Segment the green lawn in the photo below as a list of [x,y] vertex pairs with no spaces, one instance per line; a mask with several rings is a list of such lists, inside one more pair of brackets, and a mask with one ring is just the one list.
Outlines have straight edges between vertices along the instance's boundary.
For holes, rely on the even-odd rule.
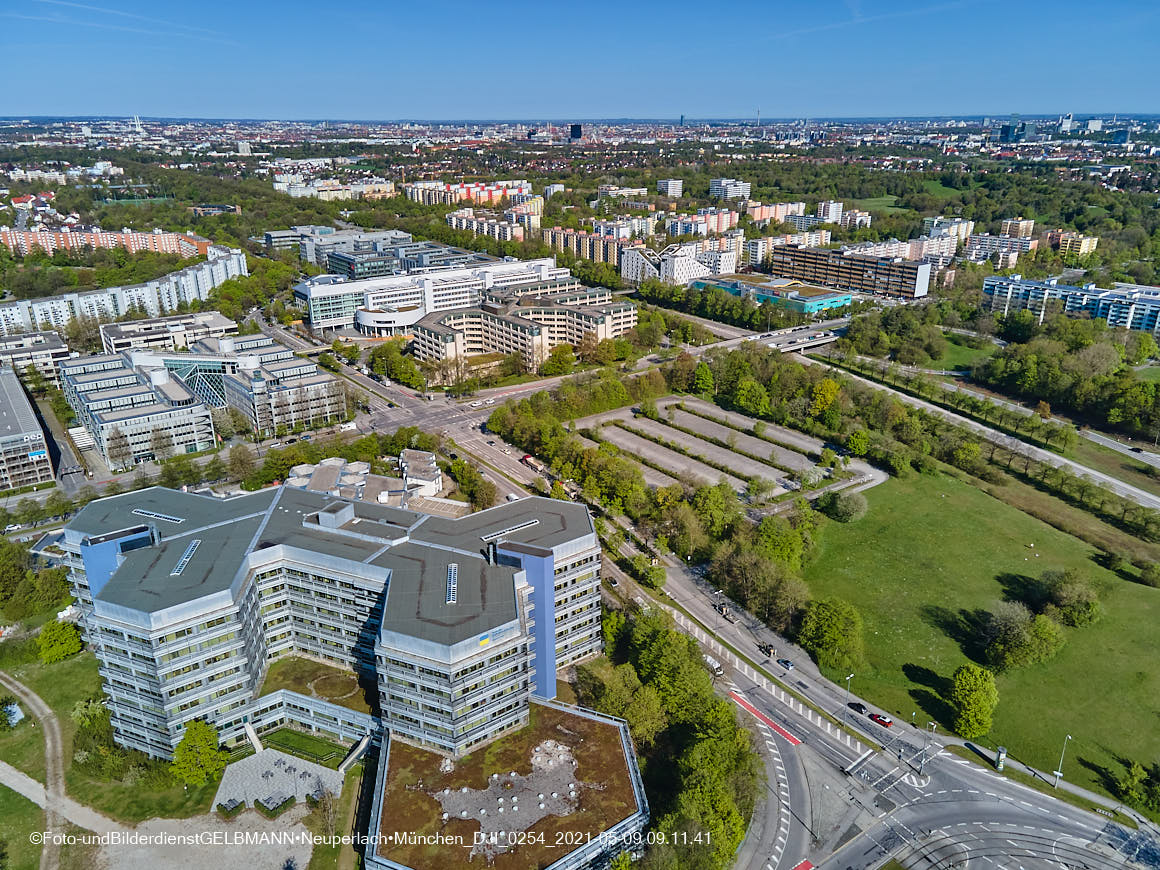
[[349,750],[348,746],[317,736],[288,728],[280,728],[260,737],[264,745],[313,761],[336,770]]
[[857,200],[853,200],[854,205],[858,208],[863,210],[893,213],[908,211],[906,209],[895,205],[898,199],[897,195],[885,195],[877,197]]
[[[346,834],[352,829],[357,808],[357,798],[361,787],[364,765],[361,761],[351,767],[344,781],[342,792],[337,801],[337,817],[333,833],[341,836]],[[359,856],[352,844],[318,844],[314,846],[307,870],[354,870],[359,864]],[[318,836],[330,836],[320,809],[315,809],[303,820],[306,827]]]
[[956,343],[949,335],[945,353],[938,359],[931,362],[927,367],[932,369],[953,370],[969,369],[977,362],[991,356],[997,347],[990,343],[983,347],[976,349],[963,344]]
[[39,866],[41,849],[39,845],[32,845],[29,841],[29,834],[34,831],[43,831],[45,826],[44,813],[42,809],[10,789],[0,786],[0,839],[7,841],[8,860],[1,865],[7,870],[36,870]]
[[1109,475],[1140,489],[1160,496],[1160,479],[1147,474],[1148,465],[1128,455],[1080,437],[1075,448],[1068,455],[1077,461],[1093,469]]
[[837,595],[857,604],[865,620],[868,665],[856,674],[854,689],[907,722],[914,710],[949,726],[947,711],[938,695],[977,637],[979,616],[1003,598],[1002,575],[1038,576],[1046,569],[1076,568],[1101,586],[1105,616],[1096,626],[1068,631],[1068,644],[1052,662],[999,676],[1000,702],[993,731],[982,745],[1006,744],[1013,756],[1045,771],[1054,769],[1065,733],[1074,735],[1065,772],[1070,781],[1101,789],[1100,767],[1118,775],[1117,754],[1152,762],[1160,752],[1160,668],[1155,664],[1160,642],[1155,626],[1160,618],[1160,591],[1121,580],[1093,562],[1093,548],[948,476],[917,476],[890,481],[867,492],[871,510],[862,521],[848,525],[828,524],[821,536],[818,555],[805,572],[815,596]]
[[260,693],[263,696],[280,689],[287,689],[309,697],[317,697],[366,714],[372,712],[367,697],[374,697],[370,687],[360,687],[357,677],[353,671],[302,657],[290,655],[281,657],[270,663]]
[[947,187],[937,180],[930,179],[923,182],[923,187],[925,192],[932,196],[944,198],[949,198],[958,195],[960,191]]
[[1136,370],[1137,377],[1142,381],[1154,383],[1160,383],[1160,366],[1148,366]]

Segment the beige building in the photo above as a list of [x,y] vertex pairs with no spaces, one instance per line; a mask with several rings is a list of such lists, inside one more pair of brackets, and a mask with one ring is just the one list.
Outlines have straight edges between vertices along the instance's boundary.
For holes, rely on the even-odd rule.
[[1072,231],[1056,230],[1048,233],[1047,239],[1050,246],[1057,249],[1063,254],[1070,254],[1080,256],[1095,252],[1100,238]]
[[556,227],[543,230],[543,242],[559,252],[567,251],[582,259],[618,266],[621,246],[626,244],[625,240],[606,235],[578,230]]
[[1020,218],[1006,219],[1002,220],[1000,235],[1024,238],[1028,238],[1034,236],[1035,224],[1035,220]]

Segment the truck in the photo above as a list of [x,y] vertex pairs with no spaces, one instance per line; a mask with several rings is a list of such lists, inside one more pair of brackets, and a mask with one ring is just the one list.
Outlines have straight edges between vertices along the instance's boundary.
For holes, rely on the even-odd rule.
[[711,673],[717,676],[724,676],[724,669],[720,662],[707,653],[703,654],[703,658]]
[[521,462],[538,473],[544,473],[545,467],[541,461],[529,454],[526,454],[522,457]]
[[728,623],[736,623],[736,618],[729,609],[727,604],[723,603],[715,604],[714,608]]

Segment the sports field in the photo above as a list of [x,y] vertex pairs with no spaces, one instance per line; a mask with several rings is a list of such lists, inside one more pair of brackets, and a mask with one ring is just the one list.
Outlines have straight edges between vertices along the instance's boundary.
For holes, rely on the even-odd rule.
[[953,672],[973,652],[982,616],[1004,597],[1004,586],[1019,576],[1038,577],[1044,570],[1075,568],[1100,586],[1105,617],[1093,627],[1066,630],[1068,643],[1053,661],[998,677],[1001,698],[992,734],[980,743],[1007,746],[1013,756],[1046,771],[1054,769],[1065,734],[1072,734],[1065,774],[1072,781],[1101,789],[1101,769],[1118,776],[1117,754],[1150,763],[1160,752],[1160,730],[1154,726],[1160,713],[1160,637],[1155,628],[1160,617],[1160,591],[1129,582],[1098,566],[1088,545],[945,475],[915,477],[890,481],[866,492],[871,510],[863,520],[848,525],[828,524],[822,533],[819,552],[805,572],[815,596],[838,595],[856,604],[864,616],[868,666],[855,676],[854,690],[908,722],[913,711],[949,726],[948,711],[939,696]]

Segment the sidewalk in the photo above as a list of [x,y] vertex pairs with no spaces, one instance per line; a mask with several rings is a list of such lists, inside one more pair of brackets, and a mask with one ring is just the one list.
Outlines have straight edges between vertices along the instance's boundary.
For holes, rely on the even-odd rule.
[[133,829],[114,821],[68,797],[58,798],[49,797],[43,785],[5,762],[0,761],[0,785],[7,787],[40,806],[56,813],[77,826],[96,833],[125,832]]

